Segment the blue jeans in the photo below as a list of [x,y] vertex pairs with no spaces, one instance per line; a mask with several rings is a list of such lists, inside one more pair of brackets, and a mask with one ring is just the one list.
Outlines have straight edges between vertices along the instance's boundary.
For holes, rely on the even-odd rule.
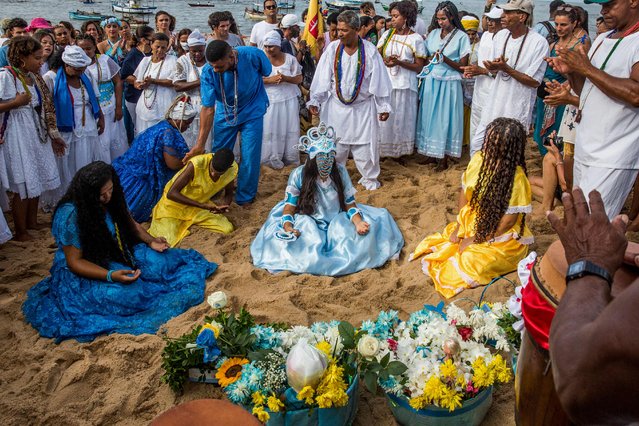
[[223,148],[233,149],[237,139],[238,131],[241,135],[241,161],[239,165],[236,195],[236,201],[238,205],[249,203],[253,201],[257,193],[260,171],[263,124],[263,116],[234,126],[229,126],[222,120],[215,120],[214,131],[214,139],[212,147],[213,153]]

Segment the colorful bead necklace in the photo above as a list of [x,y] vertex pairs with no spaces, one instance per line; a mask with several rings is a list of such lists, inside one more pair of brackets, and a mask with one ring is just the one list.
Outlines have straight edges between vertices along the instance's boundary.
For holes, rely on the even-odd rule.
[[238,119],[238,72],[237,68],[238,58],[236,53],[235,56],[235,62],[233,71],[234,85],[234,93],[233,95],[234,101],[231,106],[227,101],[224,85],[223,73],[218,73],[220,88],[221,95],[224,111],[224,116],[226,123],[232,126],[236,126]]
[[366,61],[365,48],[362,39],[358,36],[358,46],[357,77],[355,86],[349,99],[345,99],[342,94],[341,88],[342,76],[342,58],[345,46],[341,41],[338,47],[338,51],[335,56],[334,67],[334,73],[336,81],[336,93],[338,98],[343,104],[348,105],[354,103],[358,96],[363,82],[366,65]]

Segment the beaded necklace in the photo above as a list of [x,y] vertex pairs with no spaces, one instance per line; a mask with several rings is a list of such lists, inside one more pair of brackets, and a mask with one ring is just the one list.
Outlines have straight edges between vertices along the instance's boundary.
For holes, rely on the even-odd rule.
[[[153,88],[148,90],[148,88],[144,90],[144,104],[146,108],[150,110],[153,106],[157,98],[158,84],[152,84]],[[162,70],[165,59],[162,59],[155,79],[159,79],[160,74]],[[148,63],[146,68],[143,74],[146,78],[146,74],[149,70],[153,63],[151,58]],[[148,100],[152,100],[149,105]]]
[[363,83],[366,65],[366,57],[364,49],[364,45],[361,37],[358,37],[358,48],[357,52],[358,56],[357,61],[357,77],[355,86],[349,99],[345,99],[342,94],[341,86],[342,78],[342,58],[345,46],[341,41],[338,47],[338,51],[335,56],[334,67],[334,73],[336,81],[336,93],[338,98],[343,104],[348,105],[354,103],[358,96]]
[[[46,127],[42,114],[41,115],[42,109],[42,96],[39,90],[34,77],[31,77],[38,99],[38,107],[33,106],[30,101],[29,105],[31,109],[33,115],[36,122],[36,127],[39,139],[41,143],[47,143],[46,134],[44,130]],[[31,96],[31,92],[25,78],[25,74],[18,68],[11,66],[21,84],[26,94]]]
[[[394,44],[391,44],[391,56],[394,56],[401,60],[402,55],[405,49],[407,40],[410,35],[410,29],[408,34],[404,36],[403,41],[400,41],[398,37]],[[401,67],[398,64],[390,69],[390,74],[394,76],[399,73]],[[401,44],[401,49],[394,49],[397,44]],[[396,55],[394,52],[394,50],[400,50]],[[395,34],[393,34],[389,37],[394,37]]]
[[[236,54],[235,59],[235,65],[233,70],[234,86],[234,101],[232,105],[228,104],[224,87],[224,83],[222,75],[224,73],[218,73],[220,86],[221,96],[223,104],[224,112],[224,116],[225,120],[229,125],[234,126],[237,124],[238,116],[238,80],[237,65],[238,59]],[[233,115],[229,120],[229,111]]]
[[[512,67],[513,70],[516,70],[516,67],[520,58],[520,56],[529,33],[529,29],[527,27],[524,37],[520,46],[518,50],[515,62]],[[504,44],[504,45],[501,57],[504,58],[505,56],[507,46],[512,34],[510,31]],[[508,74],[500,73],[502,79],[506,81],[512,77]]]

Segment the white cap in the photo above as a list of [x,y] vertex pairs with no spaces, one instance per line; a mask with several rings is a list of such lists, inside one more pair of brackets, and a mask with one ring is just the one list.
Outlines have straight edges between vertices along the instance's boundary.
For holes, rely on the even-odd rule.
[[503,14],[503,9],[502,9],[498,7],[494,7],[490,12],[486,13],[483,15],[490,19],[500,19]]
[[187,42],[188,47],[195,46],[204,46],[206,45],[206,41],[204,36],[200,33],[199,29],[195,29],[189,36]]
[[282,19],[280,24],[282,29],[290,28],[291,27],[296,25],[300,27],[300,28],[304,26],[304,23],[299,21],[296,15],[294,14],[286,14]]
[[276,46],[281,47],[282,42],[282,38],[278,30],[270,30],[265,36],[263,41],[263,45],[266,46]]
[[85,67],[91,64],[92,60],[88,57],[83,49],[78,46],[74,45],[67,45],[64,50],[61,58],[64,63],[72,67],[76,68],[80,68]]

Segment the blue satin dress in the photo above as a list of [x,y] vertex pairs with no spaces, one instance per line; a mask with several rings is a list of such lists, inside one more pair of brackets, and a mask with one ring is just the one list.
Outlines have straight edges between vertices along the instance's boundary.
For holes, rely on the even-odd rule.
[[120,179],[128,206],[134,219],[138,222],[144,222],[150,220],[152,210],[161,197],[166,183],[178,172],[169,168],[166,164],[163,155],[165,153],[180,159],[190,150],[180,132],[164,120],[148,129],[136,137],[128,151],[114,161],[113,165]]
[[[370,226],[368,235],[358,235],[354,224],[348,220],[346,212],[340,210],[337,190],[330,178],[325,181],[317,180],[316,207],[313,215],[295,214],[295,228],[302,233],[296,241],[284,241],[276,238],[275,233],[282,230],[280,222],[286,204],[296,205],[302,187],[303,165],[291,172],[286,190],[286,199],[276,205],[251,245],[251,254],[255,266],[274,272],[286,270],[296,273],[307,273],[315,275],[338,276],[350,274],[366,269],[380,267],[390,259],[398,257],[404,243],[403,237],[395,221],[386,209],[359,205],[363,218]],[[355,190],[345,167],[338,165],[344,188],[344,196],[347,204],[354,202]]]
[[[208,262],[201,254],[194,250],[170,249],[163,253],[156,252],[144,244],[137,245],[133,253],[137,267],[141,270],[141,276],[131,284],[112,283],[80,277],[69,270],[63,251],[63,246],[73,246],[81,249],[77,224],[77,215],[75,205],[69,203],[59,207],[53,220],[52,233],[58,246],[49,276],[30,289],[23,307],[25,319],[44,337],[55,338],[57,342],[72,338],[82,342],[90,341],[100,335],[114,333],[126,333],[130,334],[155,333],[162,324],[203,301],[207,277],[213,274],[217,267],[215,263]],[[107,213],[106,223],[111,233],[115,236],[115,226]],[[129,269],[131,267],[111,262],[110,269]]]

